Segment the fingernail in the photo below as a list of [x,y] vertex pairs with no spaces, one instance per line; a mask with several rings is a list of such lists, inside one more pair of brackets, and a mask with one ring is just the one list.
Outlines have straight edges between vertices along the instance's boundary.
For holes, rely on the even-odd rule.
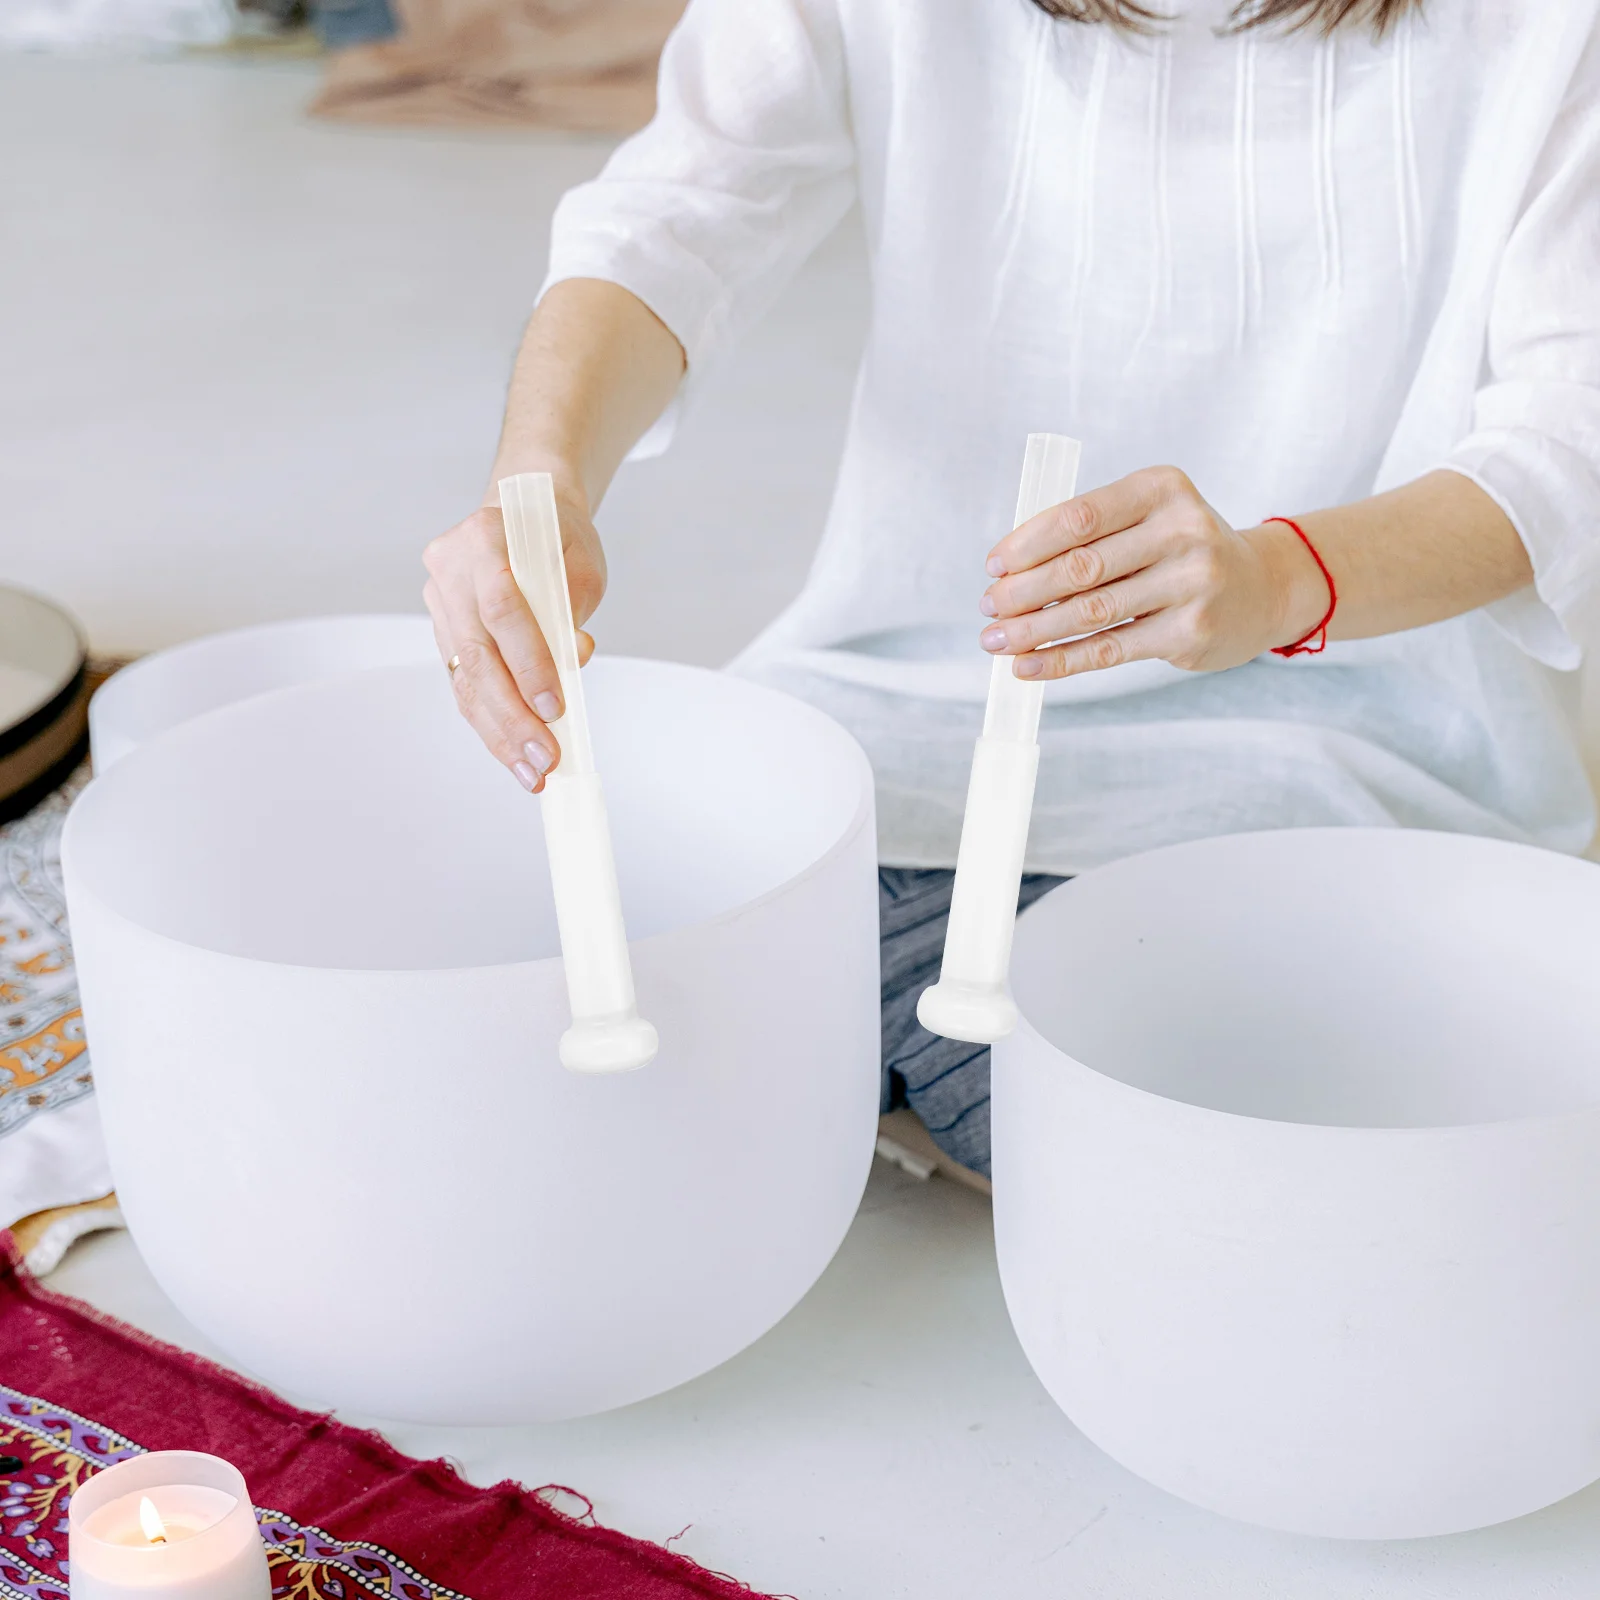
[[990,651],[1000,651],[1006,647],[1006,633],[1003,627],[995,626],[984,630],[980,637],[980,643],[983,648]]
[[992,555],[986,563],[986,570],[990,576],[998,578],[1006,575],[1007,570],[1004,560],[997,555]]
[[559,720],[562,714],[562,706],[559,697],[550,691],[546,691],[534,696],[533,707],[538,715],[547,723]]
[[521,785],[530,793],[536,792],[539,781],[539,776],[527,762],[520,761],[513,764],[511,770]]
[[1017,660],[1014,670],[1017,677],[1024,678],[1033,678],[1041,675],[1044,669],[1044,661],[1036,657],[1022,657]]
[[981,614],[992,617],[998,615],[997,605],[991,596],[987,593],[980,600],[979,607]]
[[540,775],[548,773],[555,763],[555,755],[546,746],[534,741],[528,741],[523,748],[529,762]]

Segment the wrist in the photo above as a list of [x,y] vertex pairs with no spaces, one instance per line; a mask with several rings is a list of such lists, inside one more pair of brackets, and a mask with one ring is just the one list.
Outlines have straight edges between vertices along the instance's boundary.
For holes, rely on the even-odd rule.
[[486,488],[482,503],[485,507],[499,508],[499,482],[505,478],[524,473],[544,472],[551,476],[556,500],[563,508],[577,509],[586,519],[591,517],[589,498],[581,469],[570,454],[553,448],[524,444],[513,450],[503,446],[496,459],[490,481]]
[[1330,609],[1330,584],[1302,536],[1290,524],[1274,520],[1248,530],[1245,535],[1263,561],[1272,598],[1270,648],[1277,649],[1302,640],[1315,631]]

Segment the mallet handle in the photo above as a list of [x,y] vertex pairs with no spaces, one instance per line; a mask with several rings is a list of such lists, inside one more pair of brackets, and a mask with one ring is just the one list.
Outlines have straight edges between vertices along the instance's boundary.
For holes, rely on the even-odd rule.
[[[1017,1011],[1007,992],[1011,946],[1039,758],[1037,739],[1043,684],[1015,677],[1012,656],[994,658],[983,730],[976,743],[959,848],[940,979],[918,1001],[918,1018],[930,1032],[974,1043],[992,1043],[1014,1029]],[[1016,527],[1075,493],[1080,451],[1079,442],[1059,435],[1031,434],[1028,439],[1015,520]]]
[[527,600],[557,667],[565,713],[552,727],[563,759],[546,780],[541,808],[573,1024],[560,1041],[561,1060],[571,1070],[591,1072],[625,1071],[645,1065],[657,1051],[655,1028],[638,1017],[627,940],[603,794],[591,744],[553,484],[549,474],[531,473],[500,480],[499,490],[513,575]]

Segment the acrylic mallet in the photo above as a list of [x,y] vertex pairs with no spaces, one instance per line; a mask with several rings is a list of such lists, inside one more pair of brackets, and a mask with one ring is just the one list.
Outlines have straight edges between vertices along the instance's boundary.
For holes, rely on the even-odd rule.
[[[1007,990],[1010,954],[1039,758],[1038,735],[1043,683],[1016,678],[1011,656],[997,656],[993,661],[983,730],[976,743],[957,861],[940,980],[921,994],[916,1014],[924,1027],[937,1035],[974,1043],[991,1043],[1011,1033],[1018,1015]],[[1052,434],[1029,435],[1015,520],[1017,526],[1075,494],[1080,448],[1078,441]]]
[[551,727],[561,747],[560,766],[546,778],[541,807],[572,1019],[560,1042],[560,1059],[571,1070],[593,1073],[626,1071],[644,1066],[658,1052],[657,1030],[638,1016],[629,954],[603,793],[590,738],[553,484],[549,473],[528,473],[501,480],[498,485],[512,571],[542,633],[557,669],[565,712]]

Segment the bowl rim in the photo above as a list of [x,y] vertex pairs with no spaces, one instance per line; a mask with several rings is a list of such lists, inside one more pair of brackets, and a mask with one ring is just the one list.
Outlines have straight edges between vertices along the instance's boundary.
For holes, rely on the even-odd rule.
[[[88,661],[88,645],[85,631],[75,616],[60,604],[24,586],[7,583],[0,586],[0,606],[12,605],[25,612],[32,611],[41,623],[60,631],[63,642],[70,640],[70,646],[58,668],[49,677],[39,696],[21,715],[0,726],[0,757],[14,753],[45,729],[66,711],[85,679]],[[31,665],[6,650],[0,656],[8,664],[20,667]]]
[[[398,979],[413,983],[435,978],[523,971],[562,962],[561,952],[520,961],[415,967],[363,966],[348,967],[290,962],[240,954],[182,940],[137,921],[86,884],[75,869],[76,838],[91,797],[118,772],[190,730],[264,700],[309,693],[319,684],[378,675],[417,672],[424,662],[361,668],[254,694],[186,720],[141,743],[86,786],[68,813],[61,840],[62,869],[69,886],[69,898],[92,902],[103,916],[137,932],[142,938],[215,961],[288,973],[325,975],[346,984],[353,979],[386,984]],[[734,682],[756,694],[777,696],[799,707],[842,741],[859,778],[855,808],[829,847],[799,871],[756,896],[681,928],[672,928],[629,941],[630,950],[647,950],[660,941],[680,938],[689,928],[698,931],[718,928],[760,910],[830,868],[875,821],[875,788],[872,767],[859,742],[839,722],[798,697],[722,670],[640,657],[606,654],[605,662],[676,671]]]
[[[158,684],[171,673],[181,674],[204,657],[236,647],[245,648],[262,637],[313,631],[337,632],[372,623],[427,629],[430,625],[426,613],[385,611],[377,612],[336,612],[288,618],[213,631],[148,652],[127,663],[97,688],[90,704],[91,736],[95,742],[103,745],[109,732],[120,739],[126,736],[120,730],[104,728],[107,715],[127,717],[122,702],[137,699],[148,683]],[[292,683],[267,685],[148,732],[138,733],[138,718],[132,719],[138,736],[107,763],[107,769],[139,748],[200,717],[231,708],[263,695],[299,687],[315,678],[301,678]],[[368,669],[355,665],[316,675],[317,679]],[[388,666],[396,663],[382,662],[372,666]]]
[[[1244,1126],[1269,1132],[1276,1138],[1350,1142],[1380,1138],[1415,1141],[1454,1137],[1483,1137],[1503,1131],[1569,1124],[1587,1117],[1600,1122],[1600,1092],[1591,1103],[1555,1111],[1540,1111],[1473,1121],[1444,1121],[1405,1125],[1296,1120],[1255,1115],[1171,1097],[1096,1068],[1052,1040],[1035,1025],[1019,1000],[1017,1028],[1001,1048],[1025,1037],[1100,1091],[1158,1109],[1153,1113],[1180,1123]],[[1382,840],[1421,839],[1468,851],[1533,854],[1562,869],[1600,871],[1600,864],[1581,856],[1520,841],[1446,830],[1384,826],[1318,826],[1301,828],[1255,829],[1186,840],[1117,858],[1069,878],[1043,896],[1017,918],[1019,926],[1026,919],[1044,920],[1043,905],[1059,896],[1066,896],[1085,879],[1157,857],[1240,847],[1239,841],[1281,840],[1287,836]]]

